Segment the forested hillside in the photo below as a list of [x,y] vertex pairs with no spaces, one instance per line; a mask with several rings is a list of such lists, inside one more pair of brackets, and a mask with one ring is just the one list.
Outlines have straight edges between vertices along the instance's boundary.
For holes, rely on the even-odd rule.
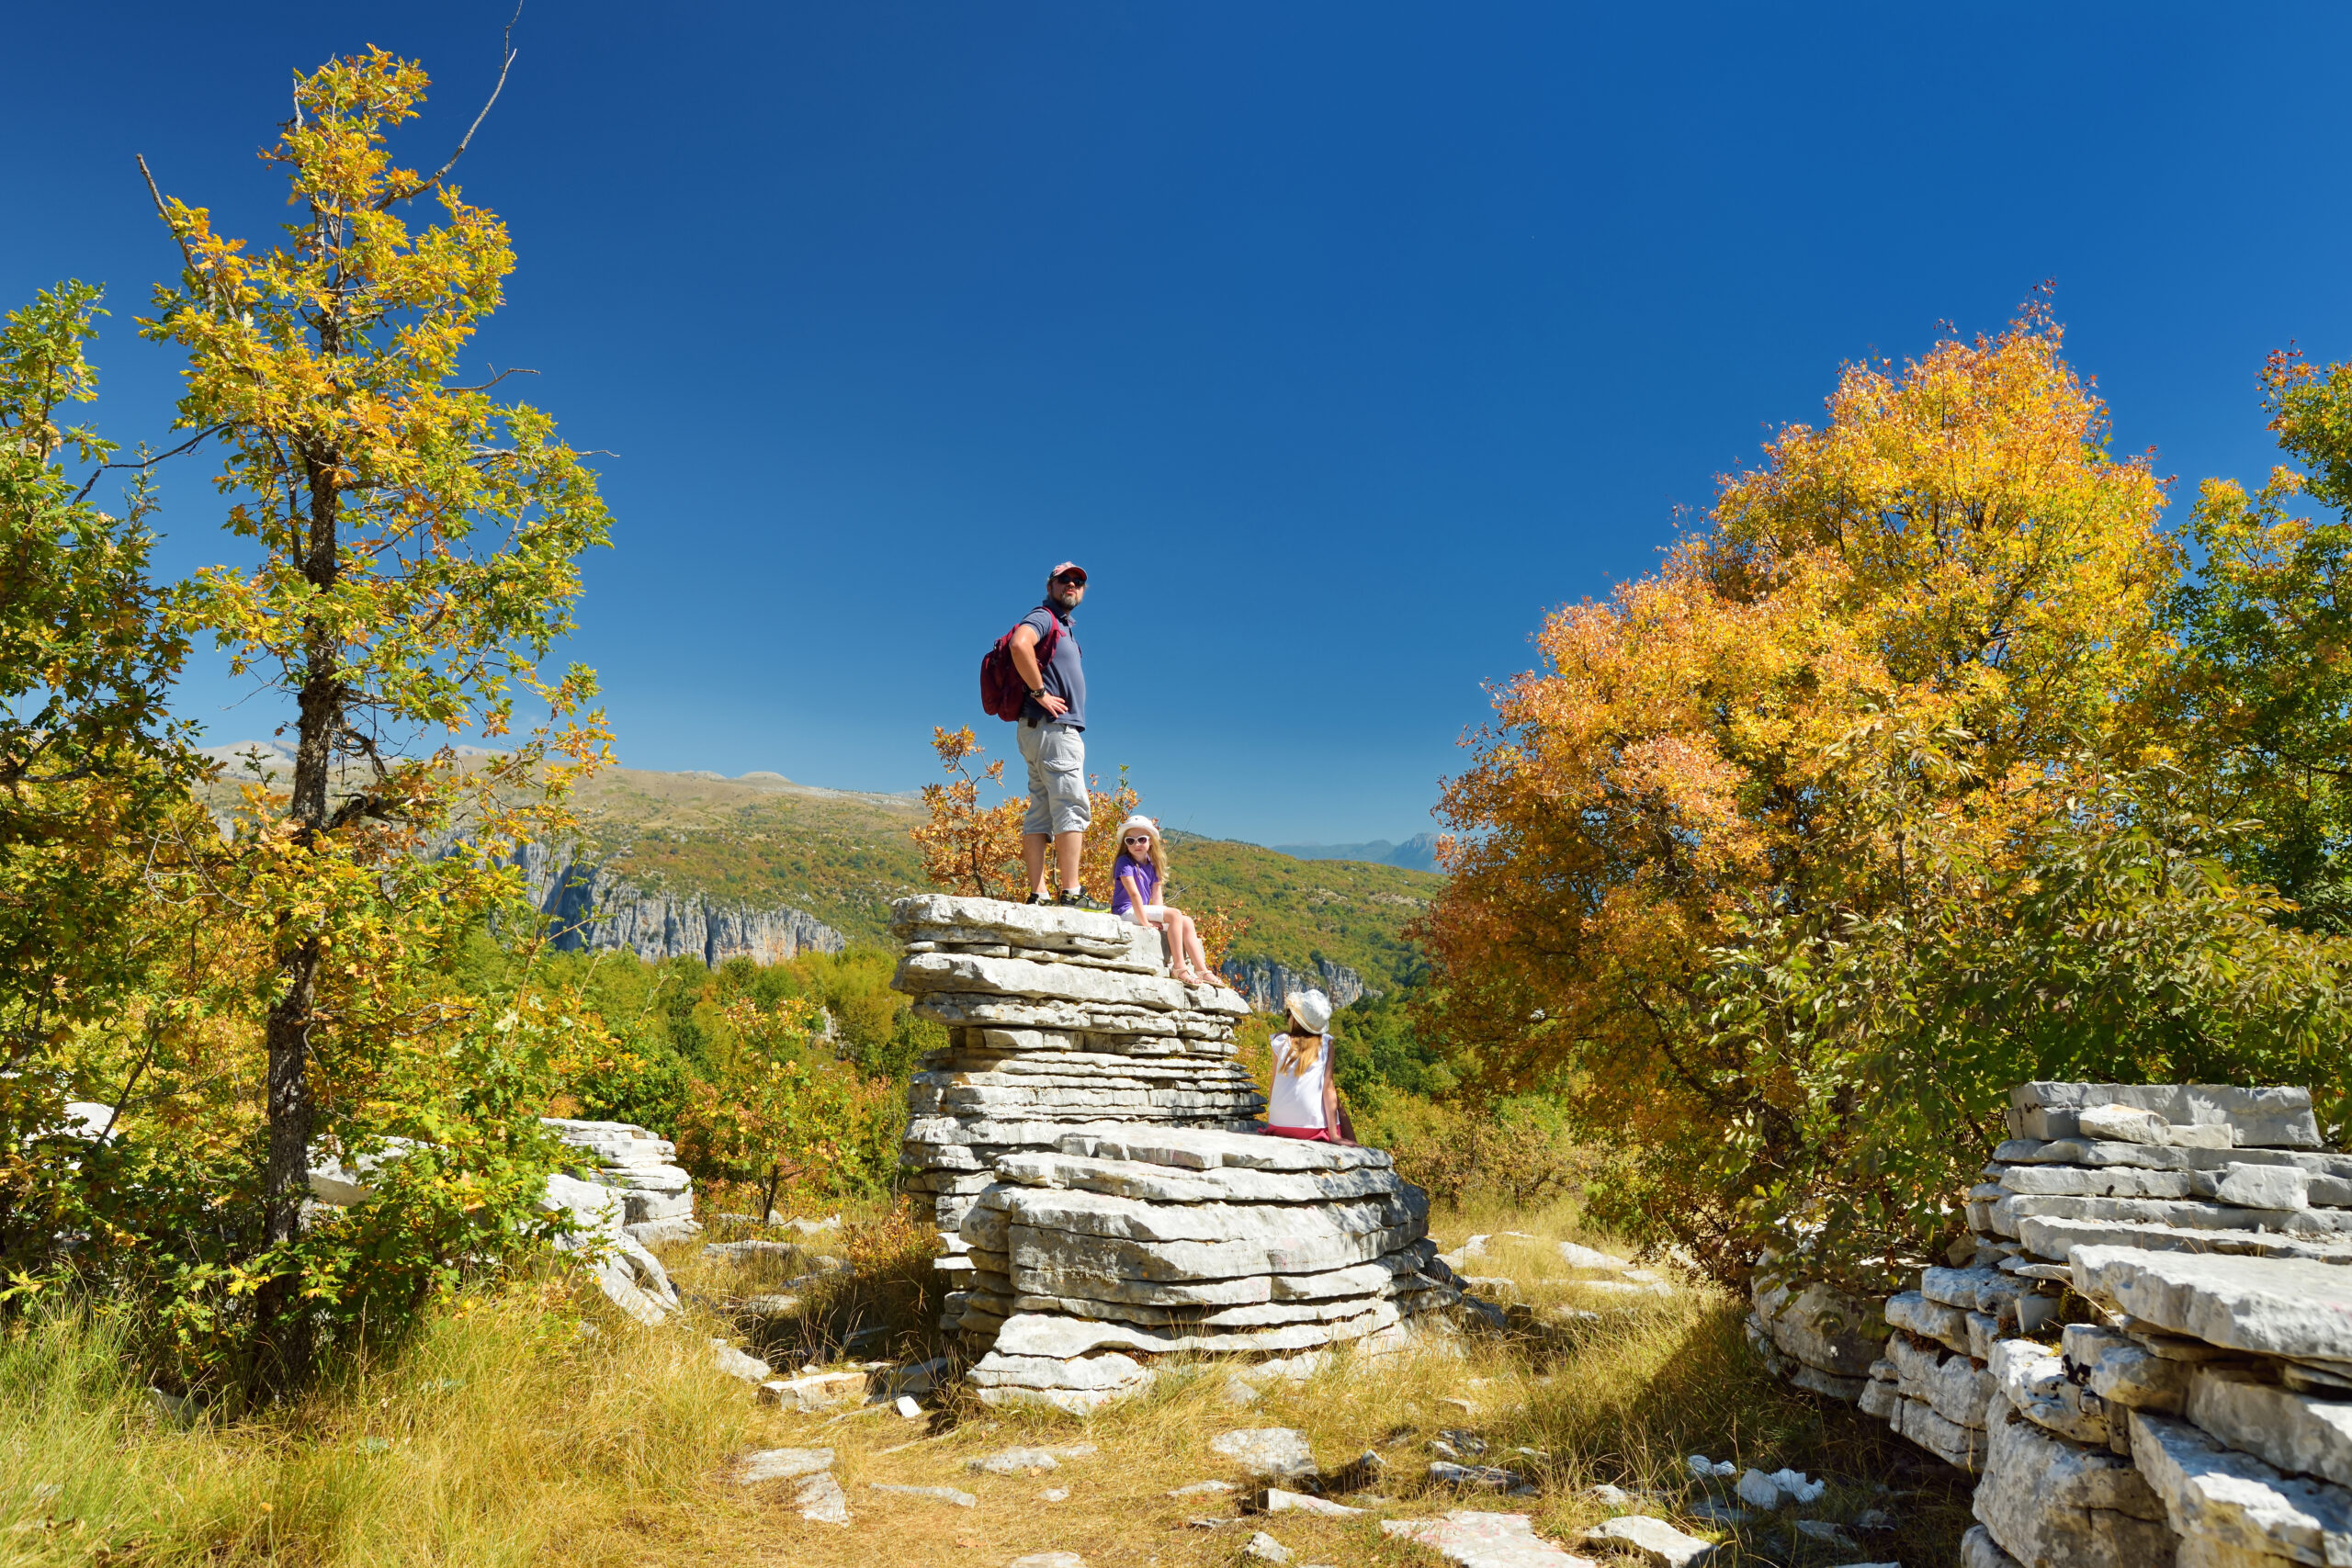
[[[618,871],[642,886],[805,908],[857,942],[886,939],[890,899],[924,887],[920,856],[909,832],[925,815],[912,797],[826,790],[757,773],[736,779],[616,767],[583,784],[577,799],[583,829]],[[1229,906],[1250,923],[1235,956],[1264,957],[1302,968],[1318,954],[1355,970],[1375,987],[1400,986],[1417,970],[1418,961],[1402,933],[1443,881],[1431,874],[1358,862],[1300,861],[1264,847],[1171,834],[1178,897]]]

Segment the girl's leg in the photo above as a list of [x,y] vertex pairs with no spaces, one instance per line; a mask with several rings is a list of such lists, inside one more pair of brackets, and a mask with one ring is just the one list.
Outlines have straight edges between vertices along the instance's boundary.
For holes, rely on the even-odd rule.
[[1188,964],[1203,985],[1214,984],[1216,978],[1207,961],[1204,947],[1198,936],[1196,924],[1189,916],[1178,911],[1171,911],[1172,919],[1182,922],[1182,939],[1185,945]]

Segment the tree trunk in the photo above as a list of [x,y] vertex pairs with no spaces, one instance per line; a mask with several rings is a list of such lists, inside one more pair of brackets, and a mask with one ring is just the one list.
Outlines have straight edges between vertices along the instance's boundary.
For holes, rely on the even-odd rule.
[[[309,1037],[325,944],[313,933],[281,930],[277,957],[283,990],[266,1020],[268,1137],[263,1191],[265,1245],[289,1245],[300,1237],[302,1202],[308,1194],[309,1152],[314,1130],[314,1103],[307,1075]],[[328,628],[313,621],[305,626],[304,682],[299,694],[296,756],[288,812],[302,849],[313,848],[329,823],[328,788],[345,693],[337,674],[337,648]],[[266,1280],[254,1298],[263,1354],[262,1384],[271,1393],[291,1393],[308,1382],[312,1365],[311,1333],[300,1316],[300,1276],[288,1271]],[[311,506],[303,575],[321,590],[333,586],[336,575],[337,498],[333,454],[306,454]]]

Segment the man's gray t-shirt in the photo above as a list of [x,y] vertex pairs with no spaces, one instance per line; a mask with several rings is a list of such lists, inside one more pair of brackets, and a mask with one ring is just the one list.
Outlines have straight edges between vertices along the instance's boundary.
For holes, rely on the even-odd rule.
[[[1040,667],[1045,690],[1068,704],[1068,712],[1057,717],[1050,717],[1034,700],[1023,702],[1023,721],[1042,719],[1052,725],[1067,726],[1081,730],[1085,728],[1085,684],[1079,645],[1066,616],[1062,616],[1059,639],[1048,662]],[[1049,605],[1041,605],[1022,621],[1035,632],[1040,649],[1051,632],[1057,612]]]

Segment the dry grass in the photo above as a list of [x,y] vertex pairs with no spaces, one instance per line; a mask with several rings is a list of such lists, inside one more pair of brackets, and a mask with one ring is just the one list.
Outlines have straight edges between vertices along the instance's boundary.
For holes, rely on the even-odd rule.
[[[1308,1382],[1269,1382],[1252,1407],[1229,1403],[1226,1364],[1172,1367],[1152,1394],[1085,1422],[1045,1414],[991,1412],[960,1396],[913,1422],[885,1410],[839,1416],[789,1415],[754,1405],[747,1388],[710,1371],[704,1335],[716,1322],[644,1331],[563,1288],[514,1291],[443,1320],[396,1365],[364,1371],[300,1410],[225,1429],[175,1430],[120,1377],[103,1327],[53,1323],[0,1347],[0,1525],[49,1514],[53,1526],[0,1534],[0,1562],[85,1562],[105,1542],[107,1561],[368,1564],[789,1565],[793,1568],[922,1568],[955,1561],[992,1568],[1032,1551],[1076,1551],[1093,1567],[1234,1563],[1250,1530],[1262,1527],[1310,1563],[1405,1563],[1434,1561],[1380,1535],[1377,1520],[1461,1506],[1523,1509],[1563,1541],[1605,1515],[1583,1490],[1598,1481],[1675,1494],[1649,1507],[1676,1519],[1687,1452],[1830,1475],[1840,1483],[1816,1514],[1889,1507],[1901,1527],[1859,1537],[1860,1552],[1752,1539],[1738,1554],[1801,1568],[1867,1558],[1932,1568],[1951,1562],[1966,1505],[1960,1478],[1844,1410],[1825,1411],[1764,1379],[1740,1343],[1737,1304],[1700,1286],[1632,1306],[1565,1285],[1550,1242],[1577,1235],[1572,1212],[1448,1218],[1439,1233],[1451,1245],[1474,1229],[1529,1231],[1536,1243],[1495,1243],[1474,1271],[1515,1280],[1526,1302],[1610,1309],[1572,1330],[1465,1337],[1396,1357],[1336,1361]],[[1367,1517],[1331,1521],[1292,1514],[1244,1521],[1234,1496],[1170,1499],[1171,1488],[1208,1478],[1246,1479],[1207,1448],[1220,1432],[1260,1425],[1302,1429],[1326,1470],[1375,1449],[1391,1466]],[[853,1328],[878,1325],[897,1355],[931,1349],[922,1317],[934,1310],[919,1250],[872,1222],[850,1239],[873,1271],[867,1283],[810,1293],[807,1317],[781,1326],[770,1350],[820,1350]],[[787,1482],[744,1488],[727,1480],[727,1458],[748,1448],[831,1446],[855,1518],[847,1529],[801,1521]],[[1509,1500],[1428,1492],[1426,1443],[1442,1429],[1476,1431],[1496,1461],[1528,1472],[1543,1495]],[[780,1285],[790,1267],[722,1268],[684,1248],[673,1259],[687,1288],[715,1297]],[[1049,1475],[969,1474],[967,1461],[1011,1445],[1098,1445]],[[871,1483],[956,1486],[978,1496],[975,1508],[871,1492]],[[64,1486],[47,1506],[32,1496],[42,1480]]]

